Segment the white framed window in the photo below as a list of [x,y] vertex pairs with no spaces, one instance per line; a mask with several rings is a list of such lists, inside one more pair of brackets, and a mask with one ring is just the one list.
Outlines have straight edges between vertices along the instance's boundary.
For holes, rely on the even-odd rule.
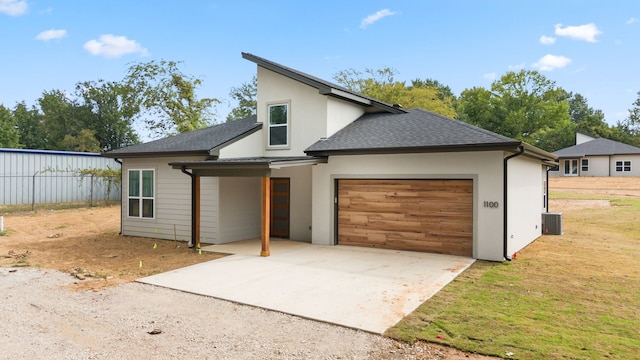
[[577,176],[578,174],[578,159],[569,159],[564,161],[564,175],[567,176]]
[[630,160],[627,160],[623,161],[616,161],[616,172],[631,172],[631,162]]
[[154,218],[155,210],[155,170],[151,169],[133,169],[128,171],[128,217],[147,218]]
[[289,104],[286,103],[269,104],[267,109],[268,123],[267,141],[268,147],[289,147]]
[[585,158],[583,159],[581,159],[581,171],[584,172],[588,172],[589,170],[589,159]]

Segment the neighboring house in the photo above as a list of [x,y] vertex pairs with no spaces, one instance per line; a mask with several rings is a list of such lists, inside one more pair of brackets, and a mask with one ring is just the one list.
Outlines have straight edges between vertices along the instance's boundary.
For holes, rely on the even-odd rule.
[[576,145],[559,150],[553,153],[559,157],[559,166],[557,170],[550,171],[550,176],[569,176],[610,177],[635,177],[640,176],[640,148],[611,140],[602,138],[595,138],[582,133],[576,133]]
[[109,190],[109,185],[102,180],[80,175],[79,171],[93,169],[118,169],[121,165],[110,159],[104,158],[98,153],[21,149],[0,148],[0,205],[30,204],[106,200],[120,200],[120,194],[119,185]]
[[502,261],[541,235],[541,214],[546,208],[547,168],[558,165],[554,155],[518,141],[423,110],[410,110],[387,104],[301,72],[244,52],[242,57],[257,64],[257,116],[109,152],[102,155],[123,160],[122,234],[217,244],[262,237],[262,255],[269,255],[269,236],[288,238],[320,245],[349,245],[453,254],[489,260]]

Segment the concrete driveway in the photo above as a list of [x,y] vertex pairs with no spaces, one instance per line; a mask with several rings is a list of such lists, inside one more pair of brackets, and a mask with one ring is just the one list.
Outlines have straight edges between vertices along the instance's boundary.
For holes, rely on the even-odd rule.
[[279,251],[276,242],[272,244],[272,255],[268,257],[244,254],[236,254],[208,262],[155,275],[137,280],[140,282],[218,298],[366,331],[381,334],[423,303],[473,263],[474,259],[458,256],[340,246],[294,245],[289,247],[283,245]]

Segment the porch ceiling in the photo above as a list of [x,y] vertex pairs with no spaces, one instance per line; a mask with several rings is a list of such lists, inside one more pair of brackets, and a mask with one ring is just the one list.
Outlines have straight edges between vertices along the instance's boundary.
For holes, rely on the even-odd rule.
[[277,169],[285,167],[314,165],[320,163],[327,163],[327,158],[325,157],[297,156],[299,157],[264,157],[234,158],[194,161],[172,162],[168,164],[174,169],[187,170],[191,170],[194,175],[201,176],[234,177],[259,177],[270,176],[272,169]]

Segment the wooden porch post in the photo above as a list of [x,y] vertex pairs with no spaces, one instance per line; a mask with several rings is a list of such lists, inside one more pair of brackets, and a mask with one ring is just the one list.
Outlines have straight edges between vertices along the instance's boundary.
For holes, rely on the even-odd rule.
[[261,216],[261,240],[262,248],[259,256],[270,256],[269,242],[270,238],[270,202],[271,194],[270,196],[271,189],[269,176],[263,176],[262,179],[262,188],[261,209],[262,207]]
[[200,183],[201,177],[197,175],[194,175],[193,182],[194,200],[193,198],[194,203],[193,207],[195,211],[193,215],[194,217],[194,232],[196,249],[200,249],[201,246],[200,241],[200,222],[201,218],[200,195]]

